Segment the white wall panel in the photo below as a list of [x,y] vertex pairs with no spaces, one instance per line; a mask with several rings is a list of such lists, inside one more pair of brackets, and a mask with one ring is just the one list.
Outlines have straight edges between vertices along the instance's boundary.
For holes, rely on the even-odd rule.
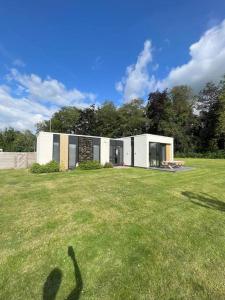
[[37,162],[41,164],[44,164],[49,162],[52,160],[53,144],[53,133],[45,132],[41,132],[38,134],[37,141]]
[[145,135],[136,135],[138,136],[134,136],[134,166],[148,168],[149,165],[148,152],[147,136]]
[[127,137],[119,139],[123,141],[123,157],[124,165],[130,166],[131,164],[131,137]]
[[146,134],[148,142],[149,145],[149,142],[153,142],[167,144],[171,145],[171,155],[170,160],[174,160],[174,139],[170,137],[155,135],[150,134]]
[[109,154],[110,146],[110,139],[108,138],[101,138],[101,145],[100,149],[101,153],[100,158],[102,166],[103,165],[107,162],[109,162],[110,157],[109,159],[110,152]]

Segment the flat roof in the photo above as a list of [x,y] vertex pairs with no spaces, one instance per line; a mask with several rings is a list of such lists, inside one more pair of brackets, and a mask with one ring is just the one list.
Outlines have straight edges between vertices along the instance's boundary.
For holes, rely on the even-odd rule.
[[77,136],[87,137],[96,138],[104,138],[117,140],[116,139],[128,138],[138,136],[144,136],[142,135],[149,136],[153,136],[160,137],[169,138],[173,139],[173,137],[158,135],[149,133],[145,133],[141,134],[128,136],[116,138],[112,138],[101,136],[84,135],[72,133],[64,133],[52,132],[40,131],[37,135],[37,137],[40,133],[55,134],[61,134]]

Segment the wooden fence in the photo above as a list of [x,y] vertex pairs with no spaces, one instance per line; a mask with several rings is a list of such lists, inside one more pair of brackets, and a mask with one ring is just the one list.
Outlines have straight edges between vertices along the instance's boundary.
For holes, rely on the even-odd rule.
[[27,168],[31,166],[35,161],[36,163],[36,152],[0,152],[0,169],[18,169]]

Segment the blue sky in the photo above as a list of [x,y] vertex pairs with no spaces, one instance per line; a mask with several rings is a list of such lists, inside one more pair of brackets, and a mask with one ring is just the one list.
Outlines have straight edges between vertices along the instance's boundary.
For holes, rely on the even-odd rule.
[[[101,104],[104,100],[109,99],[114,101],[117,106],[133,97],[141,97],[145,99],[150,91],[159,88],[169,87],[176,84],[187,83],[198,89],[206,80],[217,80],[225,71],[225,63],[224,59],[225,42],[223,38],[225,34],[225,0],[203,1],[164,0],[152,1],[147,0],[79,1],[74,0],[60,1],[44,0],[34,1],[9,1],[0,1],[0,128],[7,126],[13,126],[20,129],[33,128],[35,122],[49,116],[57,109],[63,105],[76,105],[83,107],[91,103]],[[212,59],[219,53],[222,57],[214,63]],[[200,61],[207,56],[203,66]],[[189,48],[194,44],[193,49]]]

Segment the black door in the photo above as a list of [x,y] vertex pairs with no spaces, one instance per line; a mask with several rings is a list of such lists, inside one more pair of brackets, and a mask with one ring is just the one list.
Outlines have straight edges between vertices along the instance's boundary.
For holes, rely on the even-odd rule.
[[134,166],[134,137],[131,137],[131,166]]

